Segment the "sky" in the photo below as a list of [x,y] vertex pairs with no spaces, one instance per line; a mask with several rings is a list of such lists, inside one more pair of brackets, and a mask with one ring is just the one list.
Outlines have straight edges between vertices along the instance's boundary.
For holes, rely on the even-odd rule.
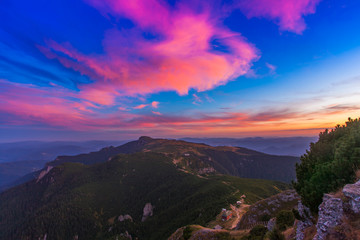
[[349,118],[359,118],[360,97],[360,0],[250,0],[225,1],[215,0],[204,1],[196,0],[36,0],[1,0],[0,5],[0,142],[27,140],[110,140],[133,139],[143,135],[169,138],[192,137],[251,137],[316,136],[319,132],[345,122]]

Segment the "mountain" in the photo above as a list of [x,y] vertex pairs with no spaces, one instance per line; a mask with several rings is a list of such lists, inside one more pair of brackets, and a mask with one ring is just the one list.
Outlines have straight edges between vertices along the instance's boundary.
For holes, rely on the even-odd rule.
[[54,159],[60,155],[71,155],[90,152],[91,151],[96,151],[103,147],[122,144],[128,141],[86,141],[82,142],[68,141],[56,141],[52,142],[34,141],[21,141],[23,142],[0,143],[0,163],[4,162],[23,161],[32,161],[37,160],[50,161]]
[[[201,150],[215,151],[213,147],[202,145],[191,145],[177,141],[155,140],[148,138],[141,138],[127,145],[134,147],[127,149],[137,153],[120,154],[109,158],[104,155],[105,162],[88,165],[81,163],[63,163],[53,167],[49,165],[46,170],[36,179],[8,190],[0,194],[0,239],[125,239],[124,236],[130,236],[141,239],[166,239],[179,227],[189,224],[200,224],[204,225],[215,217],[222,208],[234,203],[245,193],[249,203],[265,198],[288,188],[287,184],[268,180],[246,179],[216,174],[194,174],[195,168],[182,168],[181,164],[174,164],[180,143],[185,151],[193,154]],[[97,153],[92,153],[89,161],[93,162]],[[78,158],[84,162],[86,158]],[[240,150],[234,149],[233,154]],[[191,152],[189,146],[193,147]],[[253,152],[249,150],[248,154]]]
[[[9,187],[26,181],[33,178],[33,175],[37,175],[36,171],[41,169],[44,167],[45,163],[54,159],[59,155],[73,155],[92,151],[96,151],[105,146],[116,145],[122,144],[126,141],[90,141],[80,142],[62,141],[52,142],[30,141],[23,141],[25,142],[0,143],[0,191]],[[27,175],[23,179],[23,175]]]
[[42,169],[46,162],[46,161],[42,160],[32,161],[28,160],[30,161],[20,161],[10,162],[0,163],[0,190],[20,178],[29,173],[38,171],[38,170]]
[[[106,161],[113,156],[120,153],[132,153],[144,151],[151,151],[169,153],[173,154],[176,158],[176,164],[179,164],[191,171],[211,171],[243,177],[271,179],[289,182],[295,178],[294,165],[298,158],[287,156],[276,156],[262,153],[243,148],[223,147],[211,147],[207,145],[174,140],[158,139],[154,139],[147,137],[142,137],[138,140],[129,142],[117,147],[102,147],[106,144],[115,143],[117,142],[96,141],[80,142],[24,142],[0,144],[0,155],[5,163],[0,163],[0,191],[25,182],[30,180],[39,175],[41,171],[36,171],[44,166],[45,161],[46,162],[56,158],[57,159],[46,164],[48,166],[56,166],[65,162],[77,162],[87,164],[91,164]],[[77,153],[86,152],[86,150],[95,152],[84,154]],[[63,155],[55,158],[56,154],[61,154]],[[73,156],[66,156],[71,154],[79,154]],[[11,165],[10,161],[17,161]],[[184,154],[190,154],[186,157]]]
[[118,147],[110,147],[104,148],[99,151],[75,156],[60,156],[51,162],[47,163],[47,166],[56,166],[66,162],[76,162],[86,164],[91,164],[108,161],[113,156],[120,153],[153,152],[165,154],[173,159],[173,163],[184,170],[197,174],[208,173],[218,173],[247,178],[257,178],[289,182],[295,178],[295,163],[299,161],[299,158],[290,156],[280,156],[270,155],[244,148],[234,147],[215,147],[204,144],[192,143],[179,140],[155,139],[148,137],[140,137],[138,140],[127,143]]
[[252,137],[249,138],[182,138],[181,140],[190,142],[201,143],[207,144],[213,146],[231,146],[242,147],[256,150],[264,153],[278,155],[302,156],[309,148],[310,143],[316,141],[318,137],[280,137],[274,138]]

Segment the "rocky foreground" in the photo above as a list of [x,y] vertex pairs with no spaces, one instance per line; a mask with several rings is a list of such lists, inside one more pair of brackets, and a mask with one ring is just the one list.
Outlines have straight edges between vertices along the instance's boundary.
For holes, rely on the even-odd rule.
[[296,240],[312,239],[315,240],[335,239],[339,240],[343,239],[345,240],[350,239],[355,240],[360,239],[360,180],[354,184],[345,185],[343,189],[335,194],[325,194],[322,203],[319,207],[319,211],[317,221],[315,219],[311,214],[309,210],[299,202],[298,210],[302,220],[297,222],[296,229]]

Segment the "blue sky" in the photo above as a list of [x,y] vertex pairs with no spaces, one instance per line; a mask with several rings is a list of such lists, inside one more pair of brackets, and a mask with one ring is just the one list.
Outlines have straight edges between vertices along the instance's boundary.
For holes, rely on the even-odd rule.
[[360,1],[315,0],[287,1],[283,0],[227,1],[174,1],[170,2],[155,0],[127,2],[122,0],[30,1],[16,1],[4,0],[0,5],[0,142],[35,139],[43,140],[130,139],[142,135],[157,137],[195,137],[294,136],[315,136],[322,130],[344,122],[348,117],[357,118],[359,112],[360,66],[360,31]]

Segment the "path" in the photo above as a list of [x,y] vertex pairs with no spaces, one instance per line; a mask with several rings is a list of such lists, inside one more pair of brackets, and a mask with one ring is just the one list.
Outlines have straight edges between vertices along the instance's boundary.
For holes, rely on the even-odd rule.
[[247,210],[250,205],[244,204],[240,204],[242,205],[238,208],[235,206],[231,204],[230,205],[231,209],[236,213],[236,219],[234,220],[230,229],[235,229],[237,225],[240,221],[241,218]]

